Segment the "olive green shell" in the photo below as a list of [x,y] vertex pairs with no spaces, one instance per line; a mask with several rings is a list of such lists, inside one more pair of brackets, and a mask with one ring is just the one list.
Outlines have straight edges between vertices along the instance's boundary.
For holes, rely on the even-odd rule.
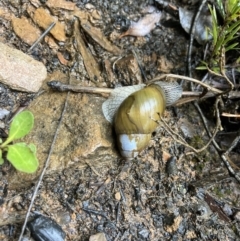
[[[129,96],[123,101],[118,110],[115,116],[114,123],[115,131],[117,135],[118,139],[118,144],[121,154],[127,158],[135,157],[138,153],[140,151],[146,147],[151,137],[151,133],[156,129],[159,120],[165,109],[165,96],[163,93],[161,88],[157,85],[153,84],[134,93]],[[129,153],[131,152],[131,148],[128,149],[129,155],[124,154],[126,150],[124,150],[127,145],[125,142],[127,136],[128,139],[127,142],[131,142],[133,148],[132,152],[134,152],[133,154]]]

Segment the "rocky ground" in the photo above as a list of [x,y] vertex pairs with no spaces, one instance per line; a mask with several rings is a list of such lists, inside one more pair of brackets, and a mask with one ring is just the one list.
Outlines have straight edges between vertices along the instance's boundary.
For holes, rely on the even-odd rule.
[[[10,119],[19,109],[26,108],[33,112],[35,119],[34,129],[23,141],[35,143],[40,166],[38,172],[30,175],[16,172],[7,161],[0,168],[0,236],[0,240],[18,240],[27,210],[31,201],[36,182],[46,160],[55,134],[58,129],[58,134],[51,156],[49,166],[39,189],[31,214],[30,219],[37,213],[53,219],[61,226],[66,236],[65,240],[89,240],[90,236],[97,233],[104,233],[107,240],[240,240],[240,207],[239,200],[240,190],[238,181],[229,174],[219,155],[212,145],[197,154],[171,137],[163,125],[159,125],[146,149],[136,158],[131,161],[126,161],[121,158],[116,148],[116,138],[111,125],[104,118],[101,107],[106,97],[102,95],[79,93],[60,93],[52,90],[46,85],[47,81],[54,80],[83,86],[104,87],[112,88],[116,86],[138,84],[167,73],[186,75],[187,48],[189,43],[189,36],[181,27],[174,7],[172,12],[162,8],[168,1],[126,1],[93,0],[73,1],[36,0],[14,1],[2,0],[0,4],[0,42],[26,53],[44,64],[47,70],[47,78],[38,92],[14,90],[5,83],[0,84],[0,108],[9,111],[7,116],[0,120],[0,138],[6,138]],[[192,147],[201,148],[209,140],[201,118],[192,104],[188,103],[183,105],[167,108],[163,118],[173,130],[183,136]],[[160,19],[150,32],[143,36],[127,36],[126,32],[132,20],[137,21],[153,10],[149,6],[161,11]],[[202,109],[207,118],[209,127],[213,130],[215,125],[214,108],[214,98],[201,102]],[[194,41],[192,63],[194,69],[199,62],[204,52],[203,46]],[[238,119],[231,120],[222,118],[223,132],[235,131],[239,129]],[[28,50],[40,35],[55,20],[57,28],[45,37],[34,49]],[[216,139],[223,149],[229,146],[234,136],[222,136],[220,132]],[[174,1],[171,6],[193,8],[195,2]],[[230,156],[235,165],[239,165],[239,151],[235,147]],[[27,228],[22,240],[34,240]],[[194,77],[201,79],[203,73],[194,71]],[[188,83],[184,82],[184,89],[188,90]],[[141,35],[138,30],[134,35]],[[139,69],[138,62],[142,68],[143,72]],[[65,102],[67,107],[63,113]],[[58,125],[62,116],[62,123]],[[234,106],[238,104],[237,99]]]

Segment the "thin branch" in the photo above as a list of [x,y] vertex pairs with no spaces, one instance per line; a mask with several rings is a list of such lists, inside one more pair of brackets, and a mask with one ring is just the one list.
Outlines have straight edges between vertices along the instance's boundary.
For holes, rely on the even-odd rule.
[[[196,101],[193,104],[199,113],[204,125],[204,127],[210,139],[212,137],[211,133],[208,127],[207,121],[201,109]],[[217,151],[221,152],[222,150],[219,146],[215,140],[213,140],[214,147],[218,150]]]
[[230,173],[234,176],[236,180],[240,183],[240,174],[235,172],[230,164],[231,161],[226,153],[223,153],[221,156],[223,162],[227,168],[229,172]]
[[188,73],[190,77],[192,77],[191,68],[191,60],[192,48],[194,37],[194,32],[198,18],[207,0],[202,0],[202,1],[199,7],[197,12],[192,20],[192,21],[189,34],[190,34],[189,47],[188,45],[187,59]]
[[69,91],[76,92],[87,93],[100,94],[105,96],[105,95],[109,96],[113,89],[108,88],[94,87],[87,87],[76,85],[74,85],[64,84],[59,81],[51,81],[47,83],[49,87],[53,89],[54,90],[62,92]]
[[230,155],[228,154],[236,147],[240,140],[240,136],[237,136],[233,141],[228,149],[224,154],[226,155]]
[[[216,142],[217,141],[213,140],[213,145],[218,152],[218,153],[221,158],[223,162],[227,168],[230,174],[235,177],[235,178],[240,184],[240,174],[235,172],[230,164],[231,161],[228,156],[228,152],[231,152],[229,151],[228,151],[222,154],[222,150]],[[203,121],[204,125],[205,128],[209,136],[211,137],[211,134],[207,125],[207,122],[197,102],[194,102],[194,105],[198,111]],[[233,141],[234,145],[230,145],[232,146],[230,148],[235,145],[238,137]],[[217,118],[220,119],[220,117],[221,116],[217,115]],[[230,150],[232,149],[228,149]]]
[[226,72],[224,67],[226,63],[225,58],[225,50],[223,46],[221,47],[221,51],[220,66],[220,71],[222,75],[228,83],[230,86],[230,90],[229,88],[228,93],[229,91],[233,90],[234,86],[234,85],[226,75]]
[[240,118],[240,114],[232,114],[223,112],[221,115],[221,116],[228,117]]
[[30,48],[29,47],[28,53],[32,51],[33,49],[34,48],[35,48],[38,43],[49,33],[54,26],[55,26],[56,22],[53,22],[44,32],[33,44]]
[[[196,149],[190,145],[177,133],[172,130],[170,126],[166,123],[162,117],[160,117],[161,121],[164,123],[164,127],[165,125],[167,131],[172,137],[175,141],[189,148],[195,152],[196,153],[198,153],[204,151],[213,141],[218,131],[220,126],[221,126],[220,120],[221,119],[217,118],[217,121],[215,129],[209,140],[205,146],[204,146],[200,149]],[[218,98],[215,103],[215,107],[217,114],[219,114],[218,105],[220,100]]]
[[224,92],[211,86],[200,81],[196,79],[184,76],[172,74],[166,74],[162,75],[153,79],[154,80],[149,81],[149,83],[155,82],[162,79],[166,78],[170,78],[181,79],[187,80],[200,85],[208,90],[213,92],[217,94],[221,94],[224,93]]

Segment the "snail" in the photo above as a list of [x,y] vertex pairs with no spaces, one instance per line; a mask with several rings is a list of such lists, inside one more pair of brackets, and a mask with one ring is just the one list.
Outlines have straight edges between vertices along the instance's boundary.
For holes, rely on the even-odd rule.
[[135,158],[148,144],[151,138],[152,133],[156,128],[161,117],[166,107],[171,105],[181,97],[182,93],[182,87],[174,81],[174,83],[164,82],[156,82],[146,86],[147,85],[143,84],[117,88],[112,91],[110,97],[102,104],[102,110],[105,117],[109,122],[113,124],[117,137],[117,142],[118,148],[122,157],[128,160]]

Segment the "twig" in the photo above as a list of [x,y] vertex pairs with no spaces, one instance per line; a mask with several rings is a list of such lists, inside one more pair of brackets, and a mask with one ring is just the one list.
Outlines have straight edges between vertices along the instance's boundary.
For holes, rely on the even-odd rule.
[[202,10],[202,9],[206,2],[206,0],[202,0],[202,1],[199,7],[197,12],[192,20],[192,21],[189,33],[190,34],[190,38],[189,43],[187,55],[187,61],[188,71],[189,77],[192,77],[191,68],[191,60],[192,48],[194,37],[194,32],[197,21],[198,18]]
[[75,85],[72,85],[64,84],[59,81],[51,81],[47,83],[49,87],[55,90],[62,92],[69,91],[76,92],[87,93],[100,94],[105,96],[106,98],[106,94],[108,97],[109,95],[112,91],[113,90],[109,88],[95,87],[87,87]]
[[49,163],[52,152],[58,135],[65,111],[66,111],[68,96],[69,96],[69,92],[68,92],[64,105],[61,116],[59,121],[58,126],[56,131],[51,145],[50,148],[46,162],[45,161],[44,167],[38,180],[37,184],[36,184],[34,192],[32,196],[31,202],[29,206],[28,211],[27,211],[23,226],[22,227],[21,233],[19,237],[18,241],[21,241],[22,239],[23,234],[25,230],[31,210],[33,205],[38,191],[42,181],[43,177],[44,176]]
[[232,90],[233,90],[234,86],[234,85],[226,75],[224,65],[225,67],[225,51],[223,46],[221,47],[221,51],[220,66],[220,71],[222,75],[228,83],[230,86],[230,90],[229,88],[228,92]]
[[239,173],[235,173],[235,172],[231,166],[230,164],[231,160],[230,162],[228,155],[227,156],[225,152],[224,154],[221,155],[222,160],[227,168],[229,172],[230,173],[234,176],[236,180],[240,183],[240,175]]
[[[204,125],[204,127],[209,137],[210,139],[211,137],[212,136],[210,131],[208,127],[207,121],[201,109],[196,101],[193,104],[199,113]],[[213,143],[215,147],[217,150],[218,151],[222,151],[221,149],[214,139],[213,138]]]
[[53,22],[44,32],[33,44],[30,48],[29,47],[28,53],[34,48],[35,48],[38,43],[49,33],[54,26],[55,26],[56,22]]
[[[228,153],[229,152],[233,149],[230,149],[231,147],[234,148],[234,145],[236,145],[236,141],[238,137],[236,137],[231,146],[228,150],[229,151],[222,154],[222,150],[216,142],[217,141],[213,140],[213,145],[218,152],[218,153],[221,158],[223,162],[227,168],[230,174],[235,177],[235,178],[240,184],[240,175],[234,171],[230,164],[231,161],[229,160]],[[210,137],[211,137],[211,134],[208,128],[206,119],[205,118],[197,102],[194,102],[194,105],[198,111],[203,121],[205,129]],[[218,116],[216,117],[220,119],[220,116]]]
[[196,83],[200,85],[208,90],[213,92],[217,94],[221,94],[224,93],[224,92],[220,90],[210,86],[210,85],[204,83],[196,79],[184,76],[172,74],[166,74],[159,76],[155,78],[148,82],[151,83],[164,78],[169,78],[182,79],[190,81],[194,83]]
[[229,154],[236,146],[240,140],[240,136],[237,136],[233,141],[228,149],[224,154],[226,155],[230,155]]
[[[177,133],[173,131],[170,127],[164,120],[161,116],[160,118],[161,120],[164,124],[164,127],[165,125],[167,131],[172,137],[175,141],[189,148],[195,152],[196,153],[202,152],[204,150],[212,143],[219,129],[220,125],[220,120],[221,119],[217,118],[217,121],[215,129],[209,140],[205,146],[204,146],[200,149],[196,149],[190,145]],[[219,114],[218,105],[220,100],[218,98],[215,103],[215,108],[217,113]]]
[[221,115],[221,116],[228,117],[240,118],[240,114],[232,114],[223,112]]

